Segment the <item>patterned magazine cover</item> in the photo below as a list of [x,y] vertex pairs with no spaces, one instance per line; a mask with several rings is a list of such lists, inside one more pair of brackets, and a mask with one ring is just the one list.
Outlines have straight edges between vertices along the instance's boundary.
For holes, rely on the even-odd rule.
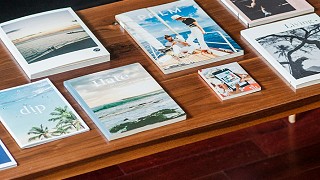
[[175,71],[183,69],[184,66],[209,63],[210,61],[226,59],[236,54],[240,55],[243,53],[241,48],[216,22],[209,17],[197,3],[191,0],[183,0],[161,5],[137,10],[124,13],[116,16],[116,18],[119,22],[155,62],[162,69],[166,72]]
[[130,135],[139,132],[185,119],[186,114],[179,106],[161,87],[139,63],[129,65],[92,74],[91,74],[64,82],[66,87],[87,112],[100,129],[107,137],[110,140]]
[[47,78],[36,82],[0,91],[0,111],[1,121],[22,149],[23,148],[27,148],[54,140],[86,131],[89,129],[85,123]]
[[200,75],[217,94],[222,100],[228,99],[254,92],[262,90],[260,86],[238,63],[234,62],[236,63],[232,63],[220,66],[213,67],[205,69],[199,70]]

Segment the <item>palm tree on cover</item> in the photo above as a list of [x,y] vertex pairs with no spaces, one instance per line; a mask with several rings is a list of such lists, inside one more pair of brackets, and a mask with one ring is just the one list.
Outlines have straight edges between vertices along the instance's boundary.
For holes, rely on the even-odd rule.
[[66,128],[66,125],[73,127],[78,130],[84,127],[82,125],[81,123],[74,114],[73,112],[69,111],[67,106],[63,106],[65,107],[56,107],[54,112],[51,112],[50,115],[54,116],[56,116],[48,120],[53,122],[58,121],[56,127]]
[[53,136],[59,136],[64,134],[68,134],[69,132],[67,131],[71,129],[71,126],[69,125],[65,125],[63,126],[58,127],[54,128],[57,129],[51,133]]
[[29,138],[28,140],[29,142],[37,139],[41,140],[45,138],[46,139],[50,138],[51,137],[49,132],[48,127],[45,127],[45,129],[41,123],[40,127],[32,127],[27,134],[29,135],[34,134],[35,136]]

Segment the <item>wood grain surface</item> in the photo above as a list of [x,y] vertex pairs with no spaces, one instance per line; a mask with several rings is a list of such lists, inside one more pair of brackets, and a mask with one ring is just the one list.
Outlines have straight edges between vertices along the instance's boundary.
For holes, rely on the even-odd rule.
[[[111,61],[96,65],[55,75],[49,77],[61,92],[90,127],[91,131],[27,149],[20,149],[3,125],[0,125],[0,137],[8,148],[18,163],[18,167],[5,170],[0,172],[0,179],[20,178],[25,179],[46,178],[62,178],[108,166],[158,152],[205,139],[225,133],[233,131],[278,118],[320,107],[320,84],[311,86],[294,91],[249,44],[240,35],[240,30],[246,29],[242,23],[217,0],[197,0],[198,4],[245,50],[245,55],[227,60],[198,67],[167,75],[163,74],[157,67],[121,27],[115,24],[114,15],[128,11],[173,1],[169,0],[152,1],[148,0],[126,0],[115,3],[96,7],[76,12],[108,50],[111,54]],[[80,76],[133,63],[140,62],[147,70],[172,97],[187,112],[188,120],[109,142],[104,137],[90,119],[63,86],[63,81]],[[262,86],[262,91],[222,102],[197,74],[197,69],[228,63],[238,61],[242,67]],[[0,49],[0,90],[24,84],[30,82],[5,46],[1,42]],[[316,0],[310,0],[309,3],[316,7],[316,11],[319,15],[320,2]]]

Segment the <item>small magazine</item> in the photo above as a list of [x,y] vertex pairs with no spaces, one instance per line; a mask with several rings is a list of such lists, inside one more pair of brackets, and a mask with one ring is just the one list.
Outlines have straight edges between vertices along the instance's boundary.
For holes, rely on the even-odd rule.
[[228,64],[199,70],[198,73],[205,81],[215,92],[221,100],[224,100],[233,98],[251,93],[256,92],[261,90],[261,86],[236,62]]
[[143,67],[138,63],[95,73],[69,80],[64,82],[66,88],[85,111],[108,140],[112,140],[120,138],[144,131],[159,127],[186,119],[186,114],[179,106],[161,87]]
[[315,84],[320,82],[320,29],[320,17],[316,14],[311,14],[297,17],[282,21],[256,27],[241,31],[241,35],[277,70],[291,86],[296,89]]
[[284,19],[309,13],[314,12],[314,7],[310,5],[307,1],[303,0],[221,0],[226,6],[231,11],[248,27],[252,27]]
[[110,54],[71,8],[64,8],[62,9],[54,10],[27,16],[6,22],[0,24],[0,37],[11,53],[30,79],[38,78],[71,70],[99,63],[109,61],[110,57]]
[[55,87],[48,78],[36,82],[0,91],[0,117],[2,123],[21,148],[27,148],[52,141],[80,133],[90,130],[85,123]]
[[2,170],[13,167],[17,166],[17,164],[15,160],[10,153],[1,140],[0,141],[0,170]]
[[242,55],[244,53],[240,46],[193,0],[182,0],[157,6],[140,9],[120,14],[115,16],[116,19],[119,23],[138,44],[160,69],[165,74],[171,73],[182,70],[234,57]]

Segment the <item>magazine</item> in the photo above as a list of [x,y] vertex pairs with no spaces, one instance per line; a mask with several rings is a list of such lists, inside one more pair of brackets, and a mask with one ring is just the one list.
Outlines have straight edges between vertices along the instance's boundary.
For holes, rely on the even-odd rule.
[[16,162],[10,153],[1,140],[0,141],[0,170],[2,170],[13,167],[17,166],[17,163]]
[[0,24],[0,35],[1,39],[30,79],[34,79],[83,67],[99,63],[109,61],[110,57],[109,53],[71,8],[63,8],[24,17],[6,22]]
[[255,92],[262,90],[260,86],[244,69],[236,62],[223,65],[199,70],[198,73],[205,81],[215,92],[220,99],[223,100],[229,99],[240,96]]
[[304,0],[220,0],[248,27],[251,27],[272,22],[279,20],[286,19],[292,17],[314,12],[314,8],[308,2]]
[[145,52],[162,71],[165,74],[171,73],[182,70],[238,56],[243,55],[243,51],[235,41],[209,16],[205,12],[197,3],[192,0],[183,0],[152,7],[144,8],[120,14],[115,17],[119,23],[140,46]]
[[21,148],[27,148],[59,139],[87,131],[90,129],[64,98],[51,82],[49,79],[44,79],[39,81],[24,85],[3,90],[0,91],[0,115],[2,123]]
[[241,35],[277,70],[287,81],[293,87],[296,89],[315,84],[320,83],[320,59],[319,61],[320,53],[320,17],[316,14],[310,14],[282,21],[256,27],[241,31]]
[[179,106],[162,88],[139,63],[136,63],[121,67],[107,70],[91,74],[65,81],[64,84],[67,89],[89,116],[108,140],[112,140],[120,138],[144,131],[159,127],[186,119],[186,114]]

